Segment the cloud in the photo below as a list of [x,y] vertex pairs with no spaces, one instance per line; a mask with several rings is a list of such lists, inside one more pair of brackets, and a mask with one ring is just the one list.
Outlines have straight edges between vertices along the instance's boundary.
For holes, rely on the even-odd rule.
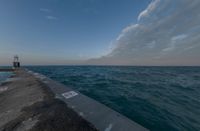
[[58,18],[54,16],[49,15],[45,17],[48,19],[51,20],[57,20]]
[[148,16],[156,9],[160,2],[160,0],[154,0],[154,1],[150,3],[146,9],[139,14],[138,19],[139,20],[143,18]]
[[49,14],[53,13],[52,12],[50,9],[44,8],[40,8],[40,11],[45,13],[50,15],[46,15],[45,18],[49,20],[57,20],[58,18]]
[[151,49],[155,47],[156,43],[156,41],[154,40],[151,42],[146,44],[146,47]]
[[175,50],[175,49],[177,45],[177,44],[181,43],[181,41],[185,39],[186,37],[187,39],[187,35],[186,34],[183,34],[179,35],[172,37],[168,47],[163,49],[162,51],[167,52],[167,51],[171,51]]
[[120,35],[116,39],[115,44],[115,48],[107,55],[97,59],[90,60],[91,63],[98,64],[100,63],[105,64],[112,64],[145,65],[179,65],[183,64],[189,65],[193,65],[197,64],[200,65],[200,61],[196,61],[200,56],[200,14],[199,16],[200,8],[200,0],[153,0],[144,11],[141,12],[138,16],[138,22],[130,25],[123,29]]
[[42,12],[45,12],[48,13],[52,11],[46,8],[40,8],[41,13]]
[[175,42],[178,41],[185,39],[187,36],[186,34],[182,34],[180,35],[179,35],[172,37],[171,41]]

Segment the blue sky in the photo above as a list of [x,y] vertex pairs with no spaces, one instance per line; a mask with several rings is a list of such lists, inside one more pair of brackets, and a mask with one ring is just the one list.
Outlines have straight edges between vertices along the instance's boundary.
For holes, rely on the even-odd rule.
[[76,64],[131,65],[200,65],[198,59],[200,55],[200,14],[200,1],[198,0],[0,0],[0,65],[6,65],[11,63],[13,55],[18,54],[23,64],[33,65],[58,64]]
[[0,0],[0,40],[1,64],[10,62],[3,59],[10,59],[15,54],[19,55],[25,64],[45,64],[46,61],[49,64],[65,64],[66,61],[73,60],[86,60],[84,59],[99,57],[109,52],[111,43],[112,43],[124,27],[131,23],[135,22],[139,13],[146,8],[150,1],[148,0],[71,0]]

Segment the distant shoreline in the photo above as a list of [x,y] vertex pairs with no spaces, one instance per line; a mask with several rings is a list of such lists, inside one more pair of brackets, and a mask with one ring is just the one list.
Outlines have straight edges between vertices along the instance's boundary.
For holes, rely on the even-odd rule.
[[9,68],[0,68],[0,72],[13,72],[14,70],[15,69]]
[[[50,64],[48,65],[23,65],[23,67],[28,67],[39,66],[43,66],[41,67],[46,66],[55,66],[53,67],[60,66],[92,66],[107,67],[113,67],[111,66],[120,67],[200,67],[200,65],[83,65],[79,64],[81,65],[75,64],[65,64],[67,65],[63,64],[58,65],[56,64]],[[1,69],[12,68],[12,66],[8,65],[0,65],[0,71]]]

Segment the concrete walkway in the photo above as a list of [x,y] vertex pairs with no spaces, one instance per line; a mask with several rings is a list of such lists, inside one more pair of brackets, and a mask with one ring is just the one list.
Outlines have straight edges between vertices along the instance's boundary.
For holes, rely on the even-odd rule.
[[98,131],[94,126],[83,118],[73,110],[66,105],[62,100],[56,99],[54,94],[50,89],[50,88],[43,83],[37,78],[34,75],[30,74],[23,70],[18,70],[14,72],[14,76],[5,82],[0,85],[0,131]]
[[64,101],[70,107],[76,112],[95,126],[98,130],[103,131],[147,131],[147,129],[138,124],[124,116],[115,111],[100,103],[84,95],[77,91],[72,90],[72,89],[67,87],[64,85],[54,81],[52,79],[48,78],[43,75],[36,73],[27,70],[27,72],[33,75],[47,85],[56,95],[56,97]]

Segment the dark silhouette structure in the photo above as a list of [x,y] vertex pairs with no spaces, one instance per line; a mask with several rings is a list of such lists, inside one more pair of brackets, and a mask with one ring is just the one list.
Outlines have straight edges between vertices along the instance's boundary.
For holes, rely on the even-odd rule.
[[20,68],[20,65],[19,58],[16,54],[14,57],[13,66],[15,68]]

